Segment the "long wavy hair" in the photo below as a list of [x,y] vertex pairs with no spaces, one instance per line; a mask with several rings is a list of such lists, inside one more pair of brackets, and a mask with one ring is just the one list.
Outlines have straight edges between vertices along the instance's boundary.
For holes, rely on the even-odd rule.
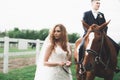
[[68,54],[67,44],[68,40],[67,32],[65,26],[61,24],[58,24],[54,26],[50,33],[50,40],[52,49],[53,51],[56,45],[56,43],[55,45],[56,40],[54,36],[55,28],[58,27],[60,28],[61,32],[61,38],[60,39],[61,43],[61,47],[65,52],[66,50]]

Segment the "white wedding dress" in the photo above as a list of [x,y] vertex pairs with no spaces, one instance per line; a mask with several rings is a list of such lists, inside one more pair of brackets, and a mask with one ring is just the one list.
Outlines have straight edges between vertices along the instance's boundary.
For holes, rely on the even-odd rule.
[[[45,66],[41,63],[43,63],[43,57],[40,57],[40,61],[39,59],[37,66],[34,80],[72,80],[72,75],[67,73],[63,70],[61,66],[49,67]],[[57,46],[55,49],[55,51],[53,51],[49,59],[49,62],[66,62],[67,60],[67,54],[66,56],[67,52],[66,52],[63,50],[62,50],[60,46]],[[71,73],[70,67],[69,69],[67,66],[66,70],[70,73]],[[41,53],[39,54],[43,54],[45,53]],[[48,47],[43,48],[45,49]]]

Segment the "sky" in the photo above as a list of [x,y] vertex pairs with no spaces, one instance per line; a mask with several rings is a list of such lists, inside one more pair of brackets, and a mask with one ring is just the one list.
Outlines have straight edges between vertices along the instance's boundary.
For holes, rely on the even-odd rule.
[[[80,33],[81,35],[83,34],[83,30],[81,22],[82,18],[84,12],[91,9],[91,5],[90,1],[92,0],[0,0],[0,31],[5,31],[12,30],[16,27],[17,27],[20,29],[40,30],[44,28],[51,28],[57,24],[61,23],[61,24],[65,25],[68,32],[69,33]],[[116,38],[120,37],[119,28],[120,22],[120,0],[101,0],[101,4],[100,11],[103,12],[106,18],[106,21],[111,20],[111,21],[108,25],[109,29],[108,30],[108,34],[110,34],[112,36],[117,35]]]

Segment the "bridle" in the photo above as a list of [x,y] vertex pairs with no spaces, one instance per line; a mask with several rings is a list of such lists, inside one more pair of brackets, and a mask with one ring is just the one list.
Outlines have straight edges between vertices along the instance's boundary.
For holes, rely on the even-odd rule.
[[[102,56],[101,55],[103,50],[103,46],[104,40],[105,39],[104,35],[102,35],[100,48],[100,52],[96,52],[95,50],[89,49],[84,49],[84,53],[86,52],[89,54],[93,54],[95,57],[95,62],[93,64],[92,68],[89,70],[93,70],[93,69],[95,65],[96,64],[97,64],[101,63],[105,68],[106,69],[107,69],[110,61],[110,54],[108,57],[107,64],[104,63],[101,58]],[[88,67],[84,66],[82,62],[83,62],[84,58],[84,54],[83,55],[82,60],[77,63],[80,63],[80,65],[79,69],[81,69],[79,72],[80,75],[82,76],[88,69]],[[100,32],[101,35],[102,31],[94,30],[90,31],[93,32]],[[81,71],[82,69],[82,73]],[[84,40],[84,42],[85,42],[85,41]]]
[[[92,68],[93,68],[94,68],[95,64],[97,64],[101,63],[105,68],[106,69],[107,69],[110,61],[110,55],[107,61],[107,64],[106,64],[102,61],[101,56],[103,48],[104,38],[104,36],[102,35],[100,48],[100,52],[96,52],[95,50],[89,49],[84,49],[84,52],[85,53],[86,50],[88,52],[86,53],[93,54],[95,57],[95,62],[92,64],[94,64]],[[73,63],[75,64],[79,64],[80,66],[79,65],[79,70],[82,69],[82,72],[79,71],[79,73],[81,77],[85,75],[83,74],[88,70],[86,66],[84,66],[82,62],[83,62],[84,58],[84,54],[83,53],[83,57],[82,57],[81,61]],[[62,68],[66,73],[72,75],[76,75],[71,73],[65,69],[65,66],[62,66]],[[93,32],[98,32],[102,33],[102,31],[94,30],[90,31]],[[92,70],[94,69],[90,69]],[[85,41],[84,40],[84,42],[85,42]]]

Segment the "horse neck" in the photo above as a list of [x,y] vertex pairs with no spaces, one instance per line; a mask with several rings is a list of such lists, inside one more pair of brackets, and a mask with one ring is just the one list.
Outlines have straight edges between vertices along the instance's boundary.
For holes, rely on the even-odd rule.
[[115,46],[114,45],[108,36],[106,34],[105,39],[106,46],[110,49],[109,50],[111,55],[114,54],[116,54]]

